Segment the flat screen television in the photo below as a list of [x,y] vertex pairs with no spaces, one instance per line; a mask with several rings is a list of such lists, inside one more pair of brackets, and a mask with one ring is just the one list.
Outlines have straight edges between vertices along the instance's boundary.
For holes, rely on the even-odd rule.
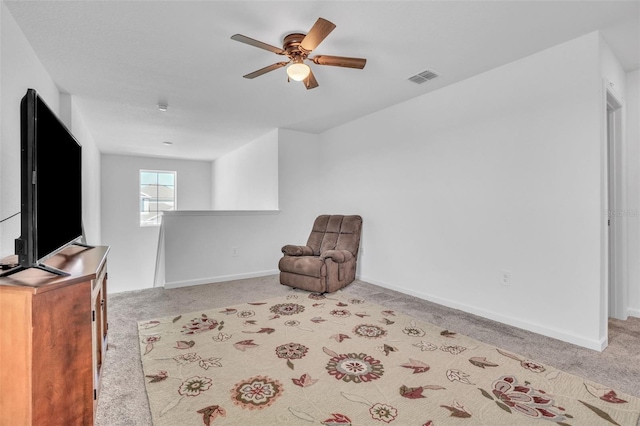
[[65,272],[41,263],[72,243],[84,245],[80,240],[83,236],[82,213],[82,163],[81,146],[72,134],[34,89],[28,89],[21,102],[21,236],[15,240],[15,253],[18,257],[18,265],[1,275],[5,276],[30,268],[38,268],[59,275],[67,275]]

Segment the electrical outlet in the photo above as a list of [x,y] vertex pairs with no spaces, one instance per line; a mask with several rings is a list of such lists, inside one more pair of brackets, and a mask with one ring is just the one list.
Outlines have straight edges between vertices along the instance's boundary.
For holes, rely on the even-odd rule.
[[505,286],[510,286],[511,284],[511,271],[507,270],[501,270],[500,273],[500,284],[504,285]]
[[239,248],[235,247],[233,247],[232,250],[231,256],[234,257],[240,256],[239,255]]

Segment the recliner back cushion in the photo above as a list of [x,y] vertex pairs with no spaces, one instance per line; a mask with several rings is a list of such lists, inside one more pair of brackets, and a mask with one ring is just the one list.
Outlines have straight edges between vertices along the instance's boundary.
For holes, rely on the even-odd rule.
[[344,216],[335,249],[338,250],[347,250],[353,254],[357,258],[361,233],[362,219],[359,215],[353,215],[351,216]]
[[328,250],[347,250],[357,257],[361,230],[362,218],[357,215],[346,216],[342,215],[320,215],[315,221],[310,235],[307,244],[313,251],[316,256]]
[[327,224],[329,220],[330,215],[322,215],[317,217],[315,221],[310,235],[307,242],[307,246],[311,248],[315,256],[319,256],[320,252],[320,248],[326,231]]

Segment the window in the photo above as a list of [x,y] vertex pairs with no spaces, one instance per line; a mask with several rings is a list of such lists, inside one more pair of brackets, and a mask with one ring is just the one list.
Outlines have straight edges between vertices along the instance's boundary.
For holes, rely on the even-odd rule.
[[171,211],[176,209],[176,172],[172,171],[162,171],[140,170],[140,226],[155,226],[160,225],[161,211]]

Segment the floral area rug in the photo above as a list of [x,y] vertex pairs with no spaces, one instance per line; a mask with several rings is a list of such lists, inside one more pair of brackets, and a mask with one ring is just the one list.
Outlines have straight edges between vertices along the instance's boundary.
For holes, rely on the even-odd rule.
[[354,425],[491,425],[637,425],[640,409],[640,399],[469,338],[453,330],[446,330],[341,292],[324,295],[294,290],[288,296],[227,307],[138,322],[143,371],[154,425]]

